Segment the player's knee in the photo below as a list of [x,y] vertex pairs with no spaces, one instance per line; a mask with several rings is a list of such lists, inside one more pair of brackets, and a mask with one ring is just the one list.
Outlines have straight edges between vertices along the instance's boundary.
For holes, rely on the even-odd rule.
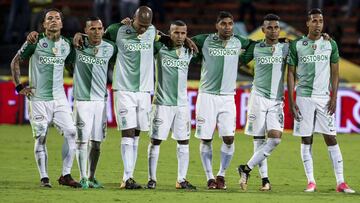
[[337,144],[336,136],[332,135],[324,135],[324,139],[328,147],[329,146],[333,146]]
[[313,142],[312,136],[308,137],[303,137],[301,138],[302,144],[311,145]]
[[62,133],[64,137],[70,137],[75,139],[76,132],[76,128],[68,127],[70,128],[66,128],[62,129]]
[[91,148],[97,151],[100,151],[101,142],[96,141],[92,140],[90,142],[90,148]]
[[155,145],[160,145],[161,144],[161,140],[156,139],[152,138],[151,141],[152,144]]
[[134,137],[135,135],[136,130],[134,129],[125,129],[127,130],[122,130],[122,137]]
[[33,130],[32,128],[33,134],[33,136],[36,138],[41,137],[45,137],[47,133],[48,127],[47,123],[35,123],[37,124],[33,124]]
[[282,132],[277,130],[270,130],[268,133],[268,137],[271,138],[281,138],[282,134]]
[[256,140],[263,140],[267,137],[263,136],[254,136],[253,139]]
[[223,138],[223,142],[228,145],[231,145],[234,141],[234,137],[232,136],[224,136]]
[[179,140],[177,141],[179,145],[188,145],[189,144],[189,140]]

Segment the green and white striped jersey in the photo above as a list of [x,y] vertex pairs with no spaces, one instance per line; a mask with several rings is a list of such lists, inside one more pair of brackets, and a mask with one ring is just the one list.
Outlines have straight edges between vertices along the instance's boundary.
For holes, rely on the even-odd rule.
[[34,94],[31,98],[31,100],[36,101],[47,101],[61,99],[66,98],[63,85],[63,74],[65,61],[71,50],[71,42],[66,38],[60,35],[60,39],[56,42],[49,39],[45,36],[45,33],[40,33],[36,44],[30,44],[25,42],[22,47],[18,52],[22,60],[30,58],[29,63],[29,83],[30,87],[34,88]]
[[236,35],[232,36],[229,40],[221,40],[215,32],[214,34],[206,34],[198,35],[192,38],[198,47],[200,52],[199,57],[202,57],[202,63],[200,83],[199,91],[206,93],[220,95],[230,95],[235,94],[236,82],[238,66],[239,56],[241,53],[242,49],[246,48],[250,43],[250,40],[244,38]]
[[155,93],[153,102],[154,104],[172,106],[184,106],[188,105],[187,94],[187,80],[189,64],[192,57],[192,53],[188,48],[183,47],[176,49],[177,48],[168,47],[160,42],[155,42],[154,47],[155,58],[156,66],[156,74]]
[[89,101],[104,100],[107,92],[106,86],[107,80],[107,74],[109,62],[112,58],[113,61],[116,57],[117,49],[114,43],[110,41],[106,40],[102,40],[100,44],[96,46],[89,45],[88,38],[85,38],[85,44],[87,44],[84,49],[75,49],[71,54],[71,59],[75,66],[74,71],[74,79],[73,94],[75,100],[84,101]]
[[296,77],[298,81],[296,91],[297,96],[308,97],[328,97],[330,94],[330,63],[338,63],[339,59],[339,54],[336,42],[333,40],[326,40],[322,37],[315,41],[311,40],[305,36],[304,36],[290,43],[290,51],[288,59],[288,64],[292,66],[296,66]]
[[262,40],[255,43],[252,43],[247,51],[241,55],[241,62],[245,64],[249,63],[253,58],[255,62],[254,73],[254,77],[252,89],[253,92],[263,97],[274,100],[282,100],[284,89],[284,73],[286,62],[286,58],[288,54],[289,48],[289,43],[282,43],[278,42],[277,44],[271,45],[266,44],[265,40]]
[[113,89],[116,90],[129,91],[134,92],[153,91],[154,87],[154,66],[153,45],[156,35],[156,29],[152,24],[145,33],[139,35],[132,26],[129,26],[118,23],[109,26],[105,32],[104,38],[108,39],[116,43],[118,50],[113,77]]

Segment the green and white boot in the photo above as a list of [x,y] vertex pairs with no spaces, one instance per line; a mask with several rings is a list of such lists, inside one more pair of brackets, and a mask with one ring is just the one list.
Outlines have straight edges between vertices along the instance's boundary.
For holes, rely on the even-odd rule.
[[84,178],[81,178],[80,182],[82,189],[88,189],[89,187],[89,182],[87,178],[83,177]]
[[88,182],[90,188],[104,188],[104,186],[95,178],[91,179],[89,179]]

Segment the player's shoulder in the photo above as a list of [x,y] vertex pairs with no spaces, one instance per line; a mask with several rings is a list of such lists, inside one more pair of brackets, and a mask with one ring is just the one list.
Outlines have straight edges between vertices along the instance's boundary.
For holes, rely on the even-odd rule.
[[70,45],[72,45],[72,43],[70,39],[71,38],[66,37],[61,35],[61,39],[66,43]]
[[103,38],[102,40],[104,44],[104,45],[116,47],[116,44],[110,40]]
[[249,39],[245,37],[237,34],[234,34],[233,37],[241,41],[245,41]]

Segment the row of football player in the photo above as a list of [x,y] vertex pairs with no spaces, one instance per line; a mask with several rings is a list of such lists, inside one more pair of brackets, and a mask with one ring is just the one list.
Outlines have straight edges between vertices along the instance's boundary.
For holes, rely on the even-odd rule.
[[[207,180],[207,189],[226,189],[225,172],[229,165],[234,153],[235,115],[234,91],[239,63],[245,64],[255,58],[255,75],[248,109],[248,118],[245,133],[254,136],[254,154],[246,164],[239,166],[240,187],[246,191],[249,173],[255,166],[259,166],[262,182],[261,190],[270,190],[271,186],[267,173],[267,158],[280,142],[283,128],[283,82],[286,63],[288,64],[288,89],[292,96],[295,80],[295,70],[298,76],[297,101],[290,97],[291,110],[295,119],[294,135],[302,137],[301,154],[308,180],[306,192],[314,192],[316,188],[314,176],[311,149],[313,132],[323,133],[334,167],[338,192],[353,193],[344,181],[342,157],[336,139],[334,125],[334,115],[338,82],[338,53],[336,43],[332,40],[322,38],[323,18],[320,9],[314,9],[309,12],[306,24],[309,30],[308,34],[290,43],[279,41],[279,17],[273,14],[265,15],[262,27],[266,39],[255,42],[233,34],[233,16],[227,12],[220,12],[216,22],[217,33],[197,35],[191,39],[187,38],[187,27],[183,21],[174,21],[170,26],[170,36],[159,36],[152,24],[152,11],[147,7],[140,7],[136,12],[133,19],[110,25],[105,32],[100,19],[91,17],[87,22],[85,30],[87,38],[77,33],[72,41],[76,48],[72,49],[71,42],[60,35],[62,15],[57,9],[44,11],[44,33],[31,33],[28,38],[33,44],[26,42],[14,58],[11,67],[16,90],[29,98],[31,124],[35,141],[35,155],[41,179],[41,186],[51,187],[47,171],[47,152],[45,144],[48,126],[52,121],[65,137],[63,149],[63,171],[59,180],[60,184],[85,188],[91,187],[98,188],[104,187],[95,177],[95,172],[100,153],[100,146],[106,131],[105,109],[106,89],[106,74],[109,61],[116,57],[113,83],[116,120],[122,135],[121,142],[121,151],[124,169],[123,181],[120,188],[139,189],[143,187],[134,180],[133,174],[135,167],[140,131],[149,131],[151,141],[148,148],[149,178],[146,188],[156,189],[156,169],[161,142],[166,139],[171,129],[173,138],[177,141],[178,175],[175,188],[182,189],[197,189],[185,179],[189,162],[189,141],[190,129],[186,93],[186,79],[190,60],[202,61],[202,71],[196,110],[197,119],[195,136],[201,140],[200,154]],[[75,101],[74,116],[75,128],[71,116],[71,111],[64,95],[62,75],[66,58],[67,63],[74,64],[74,95]],[[222,141],[220,169],[215,179],[212,170],[212,140],[216,124]],[[20,82],[19,62],[30,57],[30,87],[24,87]],[[80,172],[80,183],[73,180],[69,174],[76,151]],[[154,54],[158,71],[152,112],[149,92],[153,90],[153,72]],[[321,58],[321,60],[302,60],[303,56],[310,56],[314,59]],[[332,95],[328,94],[331,79]],[[88,158],[90,163],[86,173]]]

